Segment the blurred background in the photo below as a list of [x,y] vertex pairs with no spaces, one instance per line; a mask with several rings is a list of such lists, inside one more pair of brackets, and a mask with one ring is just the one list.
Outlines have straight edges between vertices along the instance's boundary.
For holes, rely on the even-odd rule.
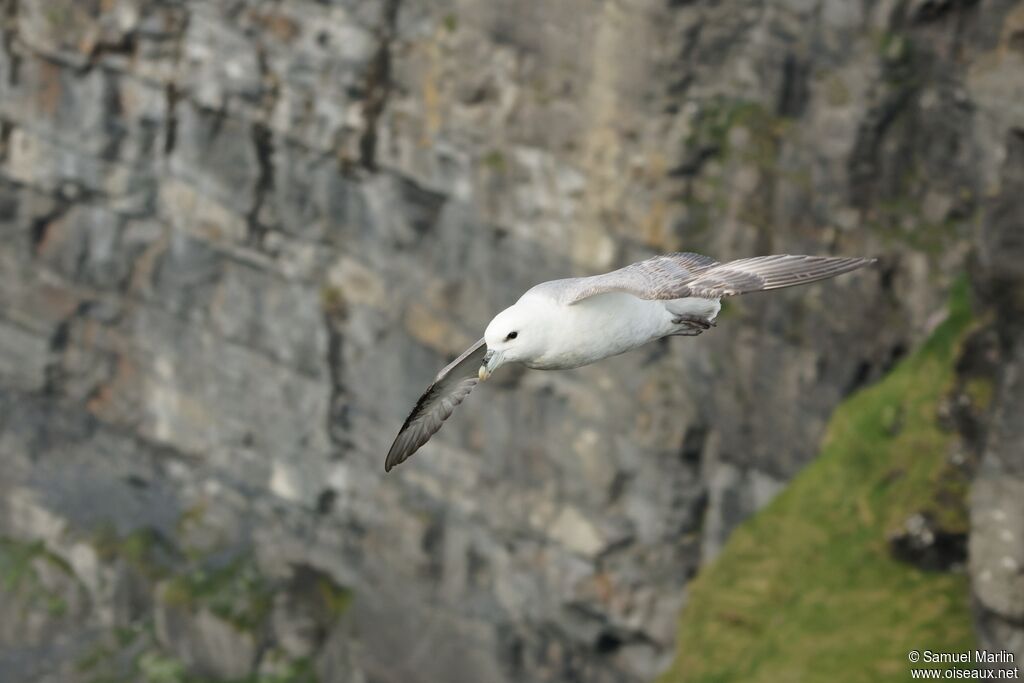
[[[909,680],[908,650],[1008,649],[1024,662],[1024,1],[983,0],[0,0],[0,680],[12,682],[245,683],[831,681]],[[877,267],[813,286],[729,301],[717,328],[695,339],[671,339],[583,369],[556,373],[504,371],[475,393],[430,445],[385,478],[382,458],[411,406],[439,368],[479,337],[490,318],[539,280],[597,273],[674,249],[700,251],[722,260],[776,252],[879,256]]]

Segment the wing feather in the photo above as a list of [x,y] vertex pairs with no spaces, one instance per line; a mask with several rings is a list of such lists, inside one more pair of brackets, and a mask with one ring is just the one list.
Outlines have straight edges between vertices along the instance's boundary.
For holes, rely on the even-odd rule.
[[751,292],[775,289],[808,283],[833,277],[876,261],[872,258],[807,256],[785,254],[756,257],[720,263],[709,257],[691,253],[676,253],[651,258],[602,275],[559,282],[558,300],[570,305],[595,295],[616,291],[625,292],[642,299],[676,299],[688,297],[716,298]]
[[480,339],[437,374],[434,381],[421,396],[405,421],[390,449],[385,460],[385,471],[389,471],[395,466],[405,461],[433,436],[455,409],[469,394],[478,382],[477,373],[486,351],[485,339]]
[[623,291],[645,299],[664,299],[679,298],[671,295],[678,283],[692,280],[696,275],[719,264],[711,257],[689,252],[655,256],[602,275],[568,280],[561,293],[562,302],[569,305],[592,296],[613,291]]
[[684,285],[684,296],[716,298],[758,291],[764,291],[805,284],[834,277],[872,263],[876,259],[856,257],[828,257],[793,255],[776,255],[736,260],[711,269]]

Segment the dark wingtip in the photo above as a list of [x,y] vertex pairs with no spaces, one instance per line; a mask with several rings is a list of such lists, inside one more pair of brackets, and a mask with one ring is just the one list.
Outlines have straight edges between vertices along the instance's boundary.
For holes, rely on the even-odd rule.
[[386,457],[384,465],[384,469],[386,473],[391,471],[396,464],[401,461],[396,461],[395,454],[396,456],[395,445],[393,443]]
[[398,457],[394,445],[386,457],[384,467],[386,473],[391,471],[395,467],[406,459]]
[[401,433],[389,451],[385,460],[384,468],[386,473],[390,471],[407,460],[413,453],[407,452],[407,448],[399,448]]

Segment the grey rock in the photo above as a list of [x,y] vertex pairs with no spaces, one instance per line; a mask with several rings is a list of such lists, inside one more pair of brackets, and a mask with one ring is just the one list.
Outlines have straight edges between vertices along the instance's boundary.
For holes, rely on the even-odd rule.
[[174,114],[176,122],[174,154],[170,158],[170,171],[180,177],[190,178],[194,187],[204,195],[239,213],[246,214],[254,205],[260,168],[251,125],[234,117],[229,117],[224,110],[205,108],[186,99],[176,106]]
[[[1020,224],[1012,217],[1024,209],[1024,173],[1021,163],[1024,158],[1024,136],[1019,125],[1024,121],[1011,109],[998,108],[984,95],[986,120],[1011,126],[1002,130],[999,165],[991,171],[997,182],[985,206],[986,218],[983,231],[977,236],[978,269],[976,281],[995,320],[993,327],[999,339],[998,357],[1000,364],[992,410],[986,426],[982,461],[971,494],[970,570],[980,637],[988,648],[1015,652],[1018,669],[1024,661],[1022,629],[1024,582],[1024,510],[1021,505],[1024,488],[1024,428],[1019,417],[1024,409],[1024,351],[1022,317],[1024,310],[1024,270],[1020,262],[1024,252],[1015,236]],[[1012,39],[1009,28],[998,37],[1001,45]],[[1008,17],[1010,24],[1021,21],[1019,9]],[[993,67],[993,73],[1006,69],[1000,59]],[[987,137],[998,132],[987,128],[979,132]],[[974,87],[991,88],[992,82],[982,78],[987,85]]]
[[1024,486],[1019,478],[1008,477],[1006,473],[997,469],[991,461],[985,461],[973,490],[971,548],[972,575],[975,594],[983,606],[1010,620],[1020,621],[1024,616],[1024,552],[1022,503]]
[[157,638],[160,643],[198,674],[228,680],[244,678],[253,672],[256,659],[256,644],[253,634],[241,631],[231,624],[202,609],[194,613],[171,606],[158,600],[155,616]]

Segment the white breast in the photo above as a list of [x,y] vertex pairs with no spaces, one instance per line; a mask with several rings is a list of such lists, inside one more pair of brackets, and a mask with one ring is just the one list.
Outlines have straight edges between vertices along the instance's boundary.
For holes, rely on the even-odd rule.
[[665,302],[642,300],[627,294],[615,292],[594,296],[569,306],[548,302],[548,336],[545,354],[526,364],[535,369],[568,369],[588,364],[607,357],[623,353],[666,335],[672,330],[671,315],[666,309]]

